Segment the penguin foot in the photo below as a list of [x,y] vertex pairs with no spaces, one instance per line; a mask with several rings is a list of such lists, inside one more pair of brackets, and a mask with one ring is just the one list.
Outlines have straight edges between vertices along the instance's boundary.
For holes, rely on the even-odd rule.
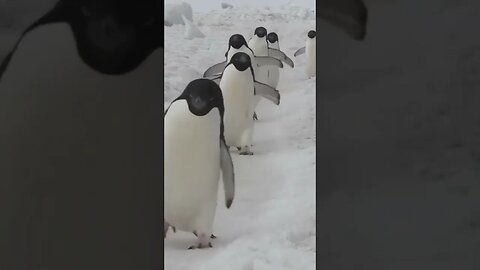
[[192,249],[201,248],[199,249],[206,248],[212,248],[213,246],[209,240],[209,238],[212,238],[213,234],[209,237],[205,233],[201,233],[197,235],[197,233],[196,231],[192,232],[198,237],[199,242],[197,246],[191,246],[187,249]]
[[[218,237],[213,234],[211,234],[210,238],[212,239],[216,239]],[[198,236],[198,235],[195,230],[193,233],[197,238]]]
[[213,244],[212,246],[211,242],[208,242],[208,244],[204,245],[201,243],[200,242],[197,246],[193,246],[193,245],[188,248],[188,250],[199,249],[209,248],[213,248]]
[[238,148],[239,152],[239,155],[253,155],[253,152],[250,151],[250,146],[245,146],[241,147],[239,150]]

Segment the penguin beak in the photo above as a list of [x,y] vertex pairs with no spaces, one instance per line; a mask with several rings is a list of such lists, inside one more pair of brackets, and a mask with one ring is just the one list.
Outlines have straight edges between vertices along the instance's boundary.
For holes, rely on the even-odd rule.
[[207,104],[207,102],[200,97],[194,97],[191,101],[192,104],[196,109],[201,110],[205,108]]

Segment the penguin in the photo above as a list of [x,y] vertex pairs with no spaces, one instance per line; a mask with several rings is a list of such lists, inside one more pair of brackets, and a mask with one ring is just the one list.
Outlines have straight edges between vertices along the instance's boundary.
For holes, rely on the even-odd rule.
[[213,247],[208,238],[216,238],[212,233],[217,201],[218,184],[221,170],[224,188],[226,208],[230,208],[234,198],[234,168],[229,151],[225,143],[223,118],[225,110],[223,101],[222,92],[217,84],[211,80],[202,78],[190,82],[180,96],[172,102],[165,113],[164,127],[165,133],[164,139],[165,153],[164,214],[164,238],[169,227],[180,230],[194,233],[198,238],[198,244],[190,246],[189,249]]
[[306,73],[308,77],[315,77],[316,75],[316,31],[312,30],[307,33],[307,35],[306,46],[299,48],[294,54],[295,57],[306,53]]
[[[267,35],[267,31],[264,27],[260,26],[255,29],[254,34],[250,40],[249,39],[248,45],[252,50],[256,56],[270,56],[280,60],[288,65],[292,68],[294,68],[294,64],[292,60],[283,52],[277,49],[273,48],[269,48],[266,37]],[[258,80],[262,82],[259,77]]]
[[225,138],[226,144],[230,147],[237,147],[240,155],[254,155],[250,149],[253,133],[253,120],[255,97],[260,96],[265,98],[277,105],[280,105],[280,95],[278,91],[270,86],[256,81],[249,54],[237,52],[232,57],[221,76],[211,79],[218,83],[222,91],[225,105]]
[[[273,48],[269,48],[266,37],[267,35],[267,30],[263,27],[260,26],[255,29],[253,37],[250,39],[248,44],[249,46],[257,56],[271,56],[284,62],[293,68],[294,66],[293,61],[289,58],[281,51]],[[263,83],[268,84],[268,73],[269,67],[264,66],[258,68],[255,73],[256,79],[259,82]],[[256,108],[260,101],[260,97],[255,97],[254,106]],[[254,120],[258,120],[257,114],[254,112]]]
[[162,228],[163,197],[157,192],[163,188],[162,177],[163,145],[160,139],[163,135],[161,106],[163,82],[163,44],[162,5],[159,1],[147,0],[128,2],[117,0],[96,1],[92,0],[60,0],[43,16],[31,24],[20,36],[0,66],[0,269],[72,269],[160,269],[162,265]]
[[[278,68],[274,67],[268,67],[267,77],[268,79],[268,84],[274,88],[277,88],[279,80],[279,75],[280,71]],[[275,32],[270,32],[267,36],[268,47],[271,48],[275,49],[280,50],[278,36]]]
[[323,20],[337,27],[347,33],[352,38],[360,41],[364,40],[367,34],[368,10],[365,4],[362,0],[345,0],[341,1],[335,0],[320,0],[317,4],[317,15],[319,20]]
[[279,68],[283,68],[283,65],[281,61],[275,58],[267,56],[256,56],[252,50],[248,45],[244,37],[240,34],[233,34],[229,39],[229,46],[225,54],[226,61],[221,62],[216,64],[208,68],[204,73],[203,77],[206,78],[215,77],[221,74],[230,60],[233,55],[237,52],[243,52],[248,54],[252,60],[252,66],[255,70],[261,66],[275,66]]

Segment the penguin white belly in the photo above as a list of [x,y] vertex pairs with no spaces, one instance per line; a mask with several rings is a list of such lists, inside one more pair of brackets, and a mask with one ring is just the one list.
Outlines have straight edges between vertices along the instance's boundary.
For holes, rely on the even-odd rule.
[[308,40],[306,44],[306,72],[307,76],[311,77],[315,77],[316,75],[316,42],[314,41]]
[[178,101],[171,105],[165,118],[165,135],[164,140],[165,154],[164,213],[166,222],[180,230],[192,232],[196,230],[211,232],[216,208],[218,187],[220,172],[220,115],[218,109],[212,109],[206,116],[197,116],[191,113],[186,102]]
[[76,93],[76,91],[87,91],[92,92],[97,89],[116,91],[131,91],[136,88],[142,91],[157,91],[152,88],[158,86],[161,81],[158,77],[159,69],[163,67],[163,52],[158,50],[132,72],[119,76],[102,74],[93,69],[82,60],[78,53],[75,39],[69,25],[64,23],[41,26],[26,34],[15,51],[0,81],[0,90],[19,95],[23,92],[41,91],[54,92],[60,92],[64,89],[68,89],[67,93]]
[[233,65],[229,65],[226,69],[225,73],[231,73],[236,72],[239,74],[222,78],[220,82],[220,87],[222,90],[225,106],[224,121],[224,133],[226,144],[229,146],[235,146],[242,147],[250,143],[252,136],[244,134],[253,126],[254,100],[253,80],[250,69],[248,69],[242,72],[236,70]]

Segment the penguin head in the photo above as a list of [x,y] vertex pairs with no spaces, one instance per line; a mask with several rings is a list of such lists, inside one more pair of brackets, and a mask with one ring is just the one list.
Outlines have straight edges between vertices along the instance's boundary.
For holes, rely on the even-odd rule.
[[155,50],[162,46],[163,25],[161,23],[162,7],[159,1],[151,0],[130,1],[112,0],[60,0],[51,12],[44,17],[48,22],[48,18],[54,22],[66,22],[70,25],[76,40],[79,54],[88,65],[99,72],[107,74],[124,74],[136,68]]
[[257,27],[255,30],[254,34],[260,38],[262,38],[266,36],[267,34],[267,30],[263,27]]
[[312,30],[308,32],[307,36],[311,39],[315,38],[316,36],[316,31]]
[[247,46],[247,43],[244,37],[240,34],[235,34],[231,36],[229,40],[229,46],[230,46],[236,49],[240,49],[243,45]]
[[251,68],[251,60],[248,54],[241,52],[236,52],[232,57],[230,61],[230,63],[234,65],[236,69],[240,71],[244,71],[249,68]]
[[207,79],[202,78],[191,81],[187,86],[182,94],[178,99],[185,99],[188,105],[190,111],[194,114],[198,116],[203,116],[209,113],[213,108],[217,107],[219,110],[221,115],[223,116],[224,109],[222,92],[220,88],[214,81]]
[[267,39],[269,43],[274,43],[278,41],[278,36],[275,32],[271,32],[267,35]]

